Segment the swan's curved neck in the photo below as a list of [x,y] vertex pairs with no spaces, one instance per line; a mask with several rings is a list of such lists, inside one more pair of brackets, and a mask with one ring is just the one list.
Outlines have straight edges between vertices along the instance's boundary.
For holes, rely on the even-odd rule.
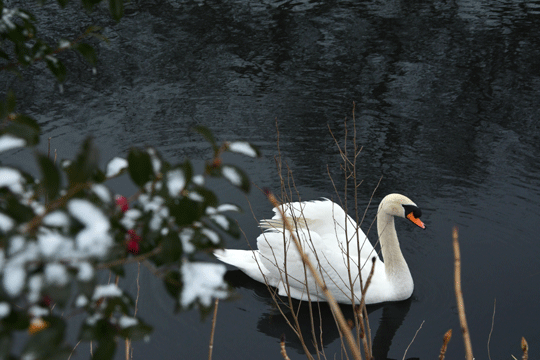
[[394,222],[394,216],[388,214],[383,210],[378,212],[377,224],[378,234],[385,267],[385,271],[387,276],[390,281],[403,284],[403,282],[412,282],[412,278],[407,264],[402,254],[397,235]]

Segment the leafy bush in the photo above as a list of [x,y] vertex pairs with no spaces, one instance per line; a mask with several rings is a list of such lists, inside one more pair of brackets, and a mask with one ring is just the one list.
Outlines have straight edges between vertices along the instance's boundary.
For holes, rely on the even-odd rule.
[[[61,313],[79,312],[86,314],[77,339],[98,342],[92,356],[97,359],[113,357],[117,338],[139,340],[151,333],[152,327],[134,314],[134,300],[115,284],[99,284],[96,275],[102,269],[107,269],[119,276],[124,276],[124,265],[131,262],[145,261],[160,271],[167,290],[176,301],[178,310],[196,306],[207,311],[212,305],[211,297],[225,297],[227,293],[222,277],[225,271],[224,265],[202,262],[198,254],[208,253],[222,245],[222,235],[238,237],[241,231],[228,213],[241,210],[237,205],[220,203],[218,197],[205,185],[208,177],[224,178],[243,191],[249,191],[249,180],[242,170],[233,165],[222,163],[223,152],[235,152],[254,157],[260,156],[258,150],[247,142],[217,143],[210,131],[203,126],[194,128],[209,142],[212,153],[201,173],[196,174],[190,160],[172,164],[167,161],[153,148],[132,148],[126,158],[114,157],[103,170],[99,166],[98,152],[90,137],[84,142],[75,158],[58,162],[37,151],[35,156],[41,175],[37,178],[18,167],[0,164],[0,360],[18,356],[25,358],[67,358],[74,348],[65,344],[66,320]],[[91,46],[80,42],[85,36],[98,34],[97,28],[91,28],[76,41],[60,41],[57,47],[51,47],[38,38],[34,17],[28,11],[4,8],[0,0],[2,49],[0,55],[5,61],[1,69],[15,71],[39,61],[46,61],[49,68],[60,82],[65,78],[66,69],[56,57],[57,53],[70,49],[78,50],[91,63],[95,62],[95,52]],[[5,100],[0,103],[0,153],[17,148],[34,146],[40,141],[40,128],[35,120],[16,111],[16,100],[13,92],[8,92]],[[108,180],[127,173],[139,191],[129,199],[123,196],[115,196],[106,184]],[[12,354],[13,339],[19,332],[28,332],[21,354]],[[109,0],[111,13],[117,20],[122,16],[123,6],[122,0]],[[82,0],[83,5],[90,10],[99,0]],[[57,0],[63,7],[67,0]]]

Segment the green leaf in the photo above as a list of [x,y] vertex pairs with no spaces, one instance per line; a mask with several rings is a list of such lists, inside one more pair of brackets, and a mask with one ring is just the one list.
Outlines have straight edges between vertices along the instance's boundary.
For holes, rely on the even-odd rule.
[[99,174],[98,161],[99,163],[99,153],[97,149],[94,145],[91,137],[88,137],[84,142],[75,160],[65,169],[68,176],[70,187],[80,183],[84,183],[92,179]]
[[147,182],[153,180],[154,176],[150,155],[145,151],[136,148],[132,148],[127,158],[128,162],[128,167],[129,173],[132,179],[138,187],[143,187]]
[[213,148],[215,152],[217,152],[219,148],[211,131],[206,127],[204,126],[200,125],[194,127],[193,130],[197,132],[203,136],[211,145]]
[[4,131],[16,137],[26,140],[28,146],[32,146],[38,144],[40,132],[40,128],[36,121],[32,118],[28,116],[24,115],[17,114],[8,124]]
[[163,280],[164,280],[165,289],[166,289],[173,299],[179,300],[181,291],[182,289],[182,285],[180,273],[176,270],[170,270],[165,276]]
[[124,7],[123,0],[109,0],[109,9],[112,16],[116,21],[119,21],[122,17],[124,13]]
[[51,55],[45,58],[48,67],[53,74],[57,79],[57,81],[62,82],[65,80],[66,74],[66,69],[62,62],[56,58]]
[[248,177],[245,172],[236,166],[232,165],[223,165],[221,168],[222,176],[224,177],[235,186],[239,187],[243,191],[247,193],[250,189],[250,182]]
[[168,264],[175,262],[179,260],[182,254],[182,246],[179,238],[177,233],[170,231],[167,235],[163,237],[161,243],[162,251],[157,256],[158,258],[157,265]]
[[92,359],[101,360],[106,360],[114,358],[116,343],[114,340],[114,337],[110,336],[99,341],[97,348],[94,352]]
[[185,197],[174,201],[168,204],[169,209],[170,213],[175,219],[175,223],[179,226],[190,226],[194,221],[198,221],[204,213],[203,211],[202,204]]
[[18,198],[11,193],[5,194],[0,193],[5,201],[5,208],[6,214],[11,217],[19,223],[24,223],[29,221],[36,215],[31,207],[20,202]]
[[95,65],[97,61],[97,56],[94,48],[88,44],[84,43],[79,43],[74,45],[74,49],[78,51],[90,64]]
[[61,181],[60,172],[51,159],[46,156],[41,154],[37,154],[38,159],[38,163],[41,169],[41,172],[43,176],[42,185],[44,189],[49,201],[54,200],[58,194],[60,189]]

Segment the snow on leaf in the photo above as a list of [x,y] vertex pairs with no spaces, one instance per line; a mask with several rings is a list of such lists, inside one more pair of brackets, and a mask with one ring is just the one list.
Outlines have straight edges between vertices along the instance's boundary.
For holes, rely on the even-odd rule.
[[217,207],[217,212],[232,211],[236,211],[236,212],[240,211],[240,208],[238,206],[231,204],[222,204]]
[[26,276],[26,271],[22,266],[14,265],[9,265],[5,267],[3,275],[3,282],[4,288],[9,296],[14,297],[18,296],[24,288]]
[[35,274],[37,275],[32,275],[29,279],[27,284],[28,288],[28,295],[27,295],[29,303],[35,303],[39,301],[43,284],[43,276],[40,274]]
[[81,295],[78,296],[75,301],[75,305],[77,308],[86,306],[88,304],[88,300],[86,296],[81,294]]
[[248,156],[253,157],[257,157],[258,155],[257,151],[252,147],[252,145],[247,142],[232,142],[228,144],[228,149],[232,152],[239,153]]
[[68,273],[66,268],[67,267],[59,263],[49,263],[45,265],[44,272],[45,278],[47,283],[53,285],[60,286],[64,286],[68,283],[69,279]]
[[241,175],[237,172],[235,168],[226,165],[222,167],[222,173],[225,178],[230,181],[233,185],[237,186],[241,186],[242,184],[242,179]]
[[113,284],[109,284],[107,285],[99,285],[95,287],[93,297],[92,295],[92,300],[97,300],[103,297],[119,297],[123,294],[121,290],[117,285]]
[[49,315],[50,313],[49,309],[36,305],[32,305],[28,310],[28,312],[31,316],[36,317],[41,317]]
[[101,184],[93,184],[91,188],[91,189],[100,199],[102,201],[105,203],[109,204],[112,202],[112,198],[109,189],[105,186]]
[[167,172],[167,188],[168,186],[170,196],[174,197],[179,195],[186,185],[186,181],[184,173],[181,169],[175,169]]
[[206,228],[202,228],[204,229],[201,229],[201,233],[204,235],[214,243],[217,244],[219,243],[220,239],[218,234],[212,230]]
[[120,221],[120,222],[125,228],[130,229],[134,228],[136,220],[142,216],[142,212],[140,210],[136,209],[130,209],[125,212],[123,217]]
[[201,202],[205,201],[204,200],[204,197],[198,193],[191,191],[193,192],[189,192],[188,197],[189,198],[194,201]]
[[43,218],[42,223],[48,226],[55,227],[65,227],[69,226],[69,218],[65,212],[61,211],[55,211],[48,214]]
[[85,261],[86,262],[81,262],[77,264],[77,266],[79,270],[77,275],[77,279],[81,281],[89,281],[93,279],[94,275],[94,269],[91,264]]
[[183,251],[188,254],[192,253],[195,251],[195,247],[191,241],[193,239],[195,232],[192,228],[185,228],[180,232],[179,237],[182,243]]
[[197,185],[202,186],[204,185],[204,177],[201,175],[194,175],[192,179],[193,183]]
[[26,141],[23,139],[14,136],[10,134],[5,134],[1,136],[0,137],[0,152],[3,152],[12,149],[26,146]]
[[123,315],[119,318],[118,322],[118,326],[119,324],[120,328],[126,328],[138,325],[140,323],[139,322],[136,318],[127,316],[125,315]]
[[78,199],[73,199],[68,202],[67,207],[71,215],[86,226],[76,236],[77,248],[82,251],[86,251],[89,256],[102,257],[106,255],[112,243],[112,239],[109,233],[110,225],[108,218],[104,215],[102,211],[90,202],[86,200]]
[[60,234],[55,231],[51,231],[47,229],[42,229],[37,236],[37,241],[41,254],[47,258],[60,258],[63,256],[69,257],[68,256],[72,255],[73,246],[73,242],[71,239],[64,236]]
[[0,213],[0,231],[4,232],[5,233],[9,231],[14,227],[15,223],[15,221],[10,217],[2,213]]
[[127,160],[119,157],[114,157],[107,165],[106,173],[106,177],[109,178],[116,176],[123,170],[128,168],[128,164]]
[[0,305],[0,319],[4,318],[10,314],[11,312],[10,304],[6,302],[1,302]]
[[23,190],[22,184],[25,182],[20,172],[14,169],[4,167],[0,169],[0,188],[4,187],[8,187],[11,191],[15,193],[22,194]]
[[222,229],[227,230],[229,229],[229,223],[227,219],[224,215],[213,215],[209,217],[216,222]]
[[226,267],[222,264],[207,263],[197,262],[199,263],[184,262],[181,269],[183,286],[183,290],[180,296],[180,302],[183,307],[187,307],[198,299],[203,306],[210,307],[213,298],[224,298],[227,296],[226,285],[223,280],[223,276],[226,271]]

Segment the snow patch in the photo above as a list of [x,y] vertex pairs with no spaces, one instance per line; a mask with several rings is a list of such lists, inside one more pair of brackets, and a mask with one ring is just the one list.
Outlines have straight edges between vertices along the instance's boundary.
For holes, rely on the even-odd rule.
[[201,304],[206,307],[210,306],[213,298],[224,298],[227,296],[226,285],[223,280],[223,276],[226,271],[226,267],[221,264],[206,263],[198,262],[199,263],[184,262],[181,269],[183,285],[183,289],[180,300],[182,306],[187,307],[192,303],[198,299]]
[[241,186],[242,182],[242,178],[241,176],[236,169],[230,166],[223,166],[222,169],[222,173],[225,178],[230,181],[233,185],[237,186]]
[[76,237],[77,248],[90,256],[101,257],[105,256],[113,242],[112,238],[108,232],[110,228],[110,224],[108,219],[101,210],[87,200],[77,199],[71,199],[68,204],[67,207],[72,216],[76,218],[80,222],[85,225],[85,229],[81,230]]
[[2,213],[0,213],[0,231],[6,233],[11,230],[14,226],[15,225],[15,221],[10,217]]
[[5,134],[1,136],[0,137],[0,152],[2,152],[16,148],[22,147],[26,146],[26,141],[23,139],[13,136],[10,134]]
[[65,286],[69,281],[69,276],[67,270],[65,266],[59,263],[49,263],[45,265],[44,272],[45,278],[48,284],[59,286]]
[[128,168],[128,164],[127,160],[119,157],[115,157],[107,164],[106,173],[106,177],[109,178],[116,176],[122,171],[127,168]]
[[179,195],[186,185],[186,181],[184,173],[181,169],[175,169],[167,172],[167,185],[169,192],[170,196],[175,197]]
[[253,157],[257,157],[257,153],[255,149],[247,142],[233,142],[228,144],[228,149],[232,152],[239,153],[248,156]]
[[123,294],[121,290],[117,285],[113,284],[109,284],[107,285],[99,285],[95,287],[93,297],[92,295],[92,300],[97,300],[103,297],[119,297]]

